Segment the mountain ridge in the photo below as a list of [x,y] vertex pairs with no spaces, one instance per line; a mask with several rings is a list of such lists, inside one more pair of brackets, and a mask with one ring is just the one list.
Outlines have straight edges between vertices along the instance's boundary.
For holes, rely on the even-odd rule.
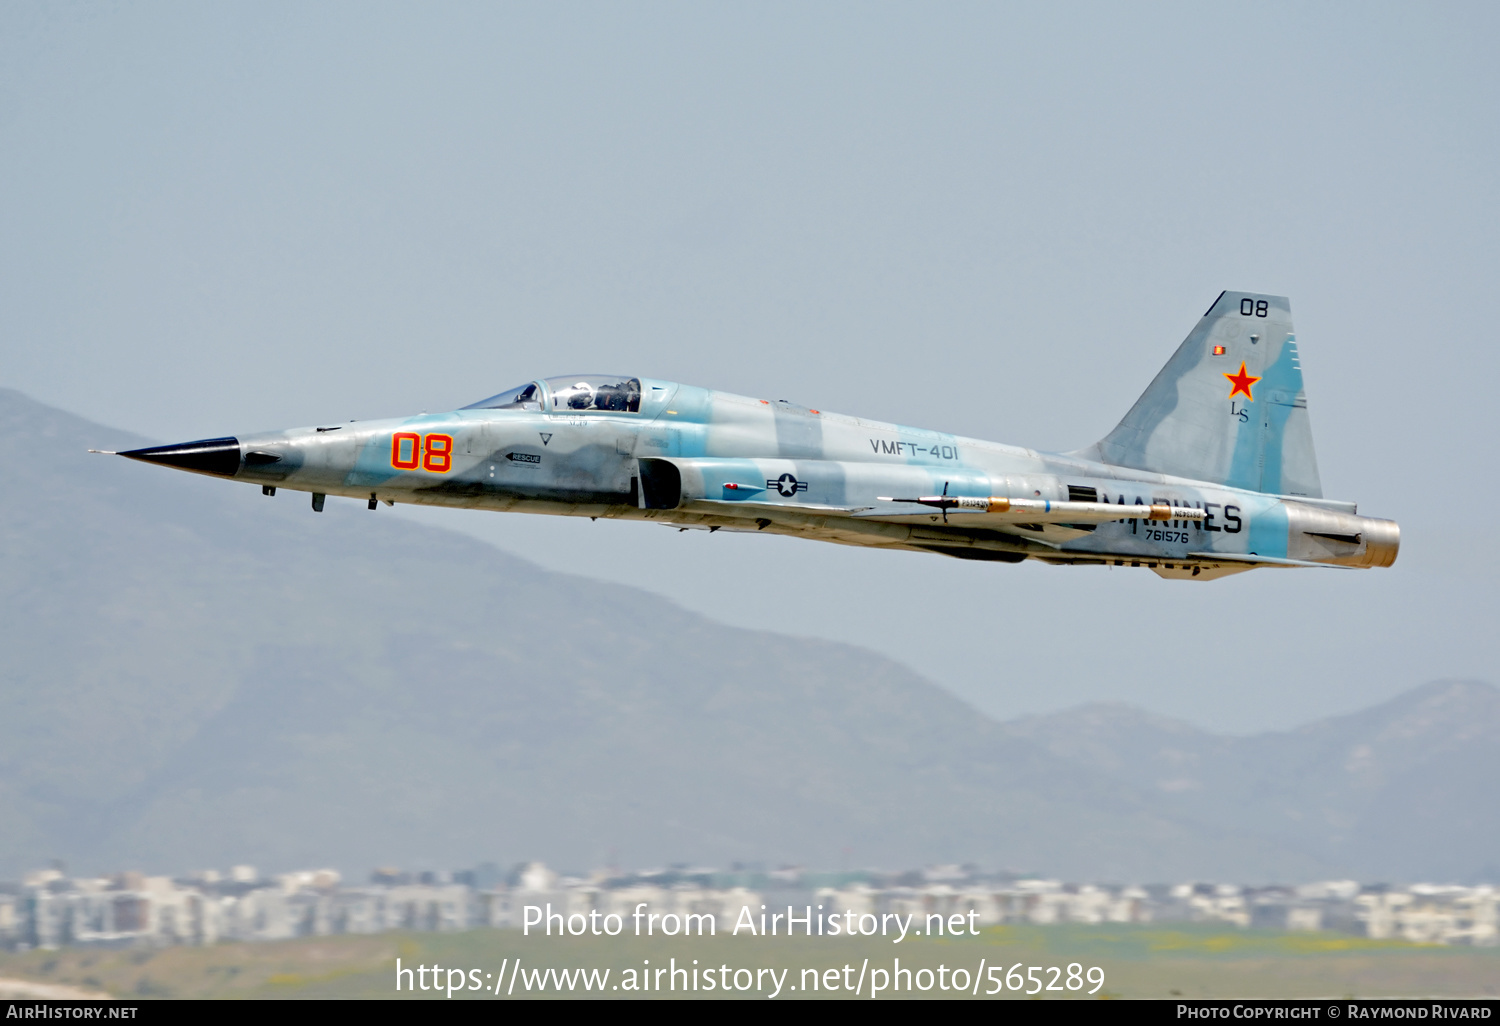
[[[1103,703],[1004,723],[1004,728],[1078,764],[1119,775],[1137,787],[1158,790],[1177,812],[1204,823],[1229,823],[1229,817],[1261,816],[1270,831],[1290,842],[1309,816],[1321,816],[1331,831],[1325,847],[1366,866],[1352,854],[1360,848],[1379,847],[1397,876],[1420,877],[1422,864],[1441,865],[1449,876],[1473,878],[1476,869],[1434,850],[1424,831],[1463,836],[1480,849],[1493,842],[1495,818],[1484,784],[1500,767],[1500,689],[1480,681],[1450,680],[1423,684],[1377,705],[1288,730],[1241,736],[1211,734],[1186,723]],[[1410,819],[1394,823],[1381,810],[1402,808]],[[1119,736],[1127,727],[1138,730],[1133,738]],[[1500,877],[1492,861],[1483,872]]]
[[[1257,879],[1436,872],[1459,878],[1482,872],[1496,832],[1492,814],[1447,826],[1447,862],[1408,844],[1365,858],[1359,845],[1384,837],[1368,810],[1385,795],[1451,814],[1472,796],[1423,777],[1433,764],[1460,775],[1484,762],[1490,719],[1413,700],[1438,727],[1373,737],[1371,751],[1414,752],[1370,789],[1300,787],[1254,761],[1323,766],[1343,741],[1314,724],[1250,746],[1137,710],[1104,717],[1093,708],[997,723],[902,665],[854,646],[727,627],[642,590],[544,570],[476,540],[335,502],[313,515],[295,493],[265,500],[250,489],[83,452],[148,443],[0,389],[0,601],[0,823],[0,875],[12,875],[52,857],[101,871],[132,862],[173,871],[244,861],[279,867],[332,863],[354,873],[376,863],[440,866],[539,858],[564,866],[745,861],[898,866],[963,861],[1091,879]],[[1104,735],[1154,730],[1174,741],[1177,776],[1152,778],[1162,759],[1116,739],[1085,753],[1090,715]],[[1197,801],[1208,787],[1235,796],[1250,815],[1226,815],[1223,802]]]

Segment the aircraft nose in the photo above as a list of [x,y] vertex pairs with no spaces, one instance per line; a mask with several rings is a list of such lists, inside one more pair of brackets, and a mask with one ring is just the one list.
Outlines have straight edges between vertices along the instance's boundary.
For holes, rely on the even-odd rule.
[[237,437],[223,437],[169,445],[148,447],[120,452],[119,455],[132,459],[162,464],[190,471],[232,477],[239,471],[241,461],[240,446]]

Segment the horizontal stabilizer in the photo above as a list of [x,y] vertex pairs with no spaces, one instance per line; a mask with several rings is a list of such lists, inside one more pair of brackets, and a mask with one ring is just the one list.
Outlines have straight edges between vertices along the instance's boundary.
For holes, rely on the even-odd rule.
[[1212,552],[1191,552],[1187,554],[1189,558],[1217,562],[1242,563],[1256,565],[1296,567],[1333,567],[1353,570],[1353,566],[1330,563],[1262,556],[1255,554],[1231,554]]

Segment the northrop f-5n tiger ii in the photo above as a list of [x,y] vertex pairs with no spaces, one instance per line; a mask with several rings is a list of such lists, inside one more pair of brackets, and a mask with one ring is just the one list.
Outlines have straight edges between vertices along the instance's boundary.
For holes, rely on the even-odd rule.
[[655,522],[680,528],[778,534],[852,545],[930,552],[971,560],[1146,567],[1167,578],[1207,579],[1259,567],[1387,567],[1400,546],[1397,523],[1358,515],[1355,503],[1323,498],[1288,299],[1227,291],[1221,294],[1116,428],[1094,446],[1059,455],[658,380],[628,376],[578,375],[538,379],[451,412],[215,438],[121,452],[125,457],[259,485],[267,496],[286,489],[311,493],[312,509],[322,511],[328,494],[359,499],[375,510],[379,501]]

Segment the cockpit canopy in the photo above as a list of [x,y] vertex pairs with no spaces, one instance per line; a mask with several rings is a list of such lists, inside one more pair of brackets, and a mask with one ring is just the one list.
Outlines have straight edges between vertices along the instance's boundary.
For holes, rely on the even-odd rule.
[[638,378],[622,379],[611,376],[584,375],[545,379],[551,395],[551,411],[556,412],[595,410],[617,412],[639,412],[641,397],[641,382]]
[[463,409],[505,409],[541,411],[546,401],[549,412],[562,413],[597,411],[636,413],[640,410],[642,387],[639,378],[626,379],[608,375],[573,375],[545,379],[541,382],[531,382],[470,405]]
[[512,409],[541,411],[541,388],[538,382],[530,382],[464,407],[462,409]]

